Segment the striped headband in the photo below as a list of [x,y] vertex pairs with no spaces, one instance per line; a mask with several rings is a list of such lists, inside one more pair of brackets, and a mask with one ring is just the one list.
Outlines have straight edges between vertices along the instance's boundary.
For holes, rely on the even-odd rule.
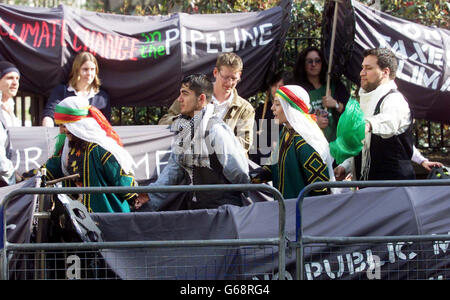
[[297,110],[303,114],[306,118],[314,122],[317,122],[317,118],[315,114],[310,114],[308,105],[295,93],[291,90],[290,91],[289,86],[282,86],[276,91],[276,95],[277,95],[282,99],[286,101],[291,107]]
[[55,124],[59,125],[63,124],[72,123],[85,119],[89,117],[94,119],[101,128],[105,131],[106,135],[110,137],[116,141],[118,145],[123,146],[123,144],[118,134],[114,130],[111,125],[102,113],[95,107],[90,105],[85,108],[79,108],[81,109],[66,107],[67,106],[56,105],[54,114]]
[[309,113],[309,109],[305,102],[299,97],[285,86],[281,86],[276,92],[276,94],[286,101],[293,107],[298,110],[307,114]]
[[76,122],[82,119],[87,118],[89,114],[89,110],[90,106],[82,109],[78,109],[66,107],[64,106],[56,105],[55,110],[54,116],[55,122],[57,125]]

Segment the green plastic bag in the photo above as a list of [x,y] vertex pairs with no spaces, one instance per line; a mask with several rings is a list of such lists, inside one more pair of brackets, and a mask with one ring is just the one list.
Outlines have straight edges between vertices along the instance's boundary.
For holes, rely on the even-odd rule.
[[340,164],[349,157],[357,156],[362,149],[364,137],[365,137],[365,123],[364,114],[361,109],[358,101],[352,98],[350,98],[343,113],[340,118],[337,127],[336,140],[330,143],[330,152],[338,164]]

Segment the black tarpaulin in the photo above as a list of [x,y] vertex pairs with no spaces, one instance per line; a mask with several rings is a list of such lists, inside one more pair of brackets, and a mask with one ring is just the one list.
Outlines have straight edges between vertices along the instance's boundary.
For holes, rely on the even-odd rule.
[[[410,187],[406,188],[368,188],[357,192],[305,198],[303,209],[304,234],[311,236],[333,237],[414,235],[423,234],[448,234],[450,230],[450,190],[446,187]],[[94,214],[93,219],[97,222],[105,241],[150,241],[273,238],[278,236],[278,203],[269,201],[256,203],[247,207],[225,206],[208,210],[121,214]],[[449,278],[448,242],[424,243],[384,243],[376,245],[350,245],[338,247],[325,246],[319,247],[305,247],[305,267],[307,279],[367,279],[366,271],[374,265],[373,254],[380,257],[381,279],[412,279]],[[190,249],[165,247],[161,249],[132,249],[110,250],[103,252],[106,262],[121,278],[134,279],[162,278],[167,279],[264,279],[263,275],[271,272],[270,267],[278,265],[278,253],[268,253],[261,249],[253,253],[252,264],[240,264],[245,258],[245,247],[238,249],[222,249],[218,256],[209,248]],[[296,223],[295,218],[296,200],[286,200],[286,232],[288,240],[295,241]],[[288,250],[286,258],[288,278],[295,278],[295,256]]]

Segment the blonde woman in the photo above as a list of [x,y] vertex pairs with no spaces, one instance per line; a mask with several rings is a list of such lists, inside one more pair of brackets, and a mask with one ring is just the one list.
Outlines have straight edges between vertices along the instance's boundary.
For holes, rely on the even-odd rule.
[[90,52],[82,52],[77,55],[74,60],[68,83],[56,86],[51,93],[43,112],[42,126],[50,127],[54,127],[54,111],[57,104],[64,99],[71,96],[77,96],[86,98],[89,100],[89,104],[98,108],[109,121],[111,117],[111,108],[109,100],[109,96],[104,90],[100,89],[101,82],[98,75],[99,71],[97,60]]

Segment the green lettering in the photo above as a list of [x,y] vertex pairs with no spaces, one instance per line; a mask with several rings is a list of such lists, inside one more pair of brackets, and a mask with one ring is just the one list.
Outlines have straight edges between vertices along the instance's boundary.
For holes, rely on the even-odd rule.
[[163,56],[165,53],[165,46],[161,45],[158,47],[158,54],[159,56]]
[[141,46],[140,50],[141,54],[142,59],[143,58],[147,58],[146,51],[146,46]]

